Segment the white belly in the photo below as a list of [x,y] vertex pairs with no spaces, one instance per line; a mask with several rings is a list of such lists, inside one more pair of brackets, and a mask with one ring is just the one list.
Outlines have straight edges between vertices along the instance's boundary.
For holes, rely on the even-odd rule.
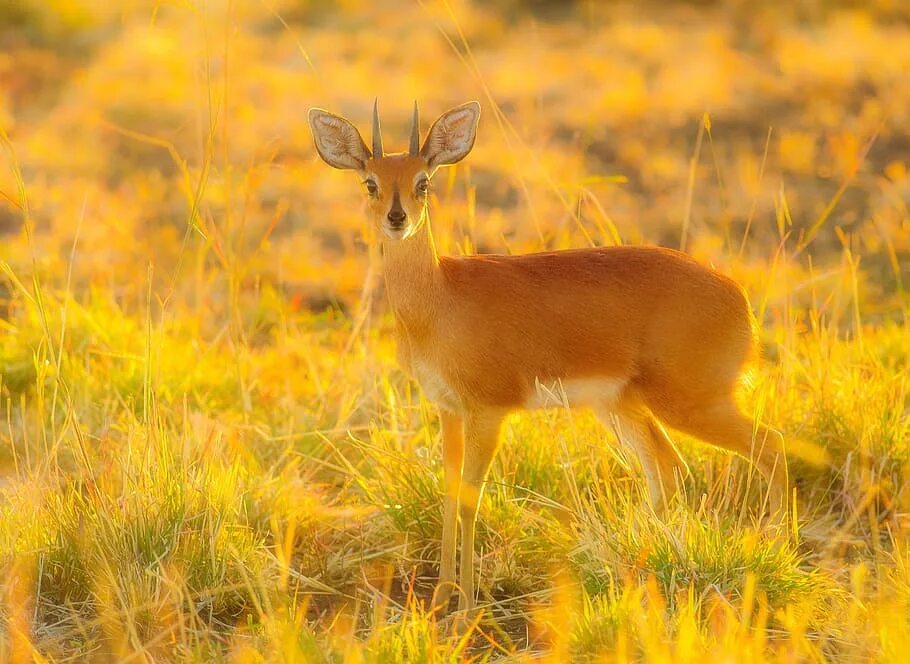
[[418,360],[414,360],[411,368],[413,377],[418,383],[427,398],[439,406],[454,412],[460,412],[462,404],[461,399],[452,387],[435,367],[428,363]]
[[[535,380],[535,389],[526,401],[524,407],[528,409],[537,409],[551,407],[579,407],[592,406],[609,409],[617,400],[628,381],[624,379],[594,378],[590,379],[574,379],[543,382]],[[411,367],[412,376],[418,383],[427,399],[445,409],[455,412],[461,412],[463,405],[462,400],[454,388],[438,370],[434,365],[423,361],[413,360]]]
[[543,382],[538,380],[535,384],[535,389],[524,406],[529,409],[534,409],[561,406],[566,407],[595,406],[608,408],[614,404],[628,381],[623,379],[593,378],[589,379],[574,379]]

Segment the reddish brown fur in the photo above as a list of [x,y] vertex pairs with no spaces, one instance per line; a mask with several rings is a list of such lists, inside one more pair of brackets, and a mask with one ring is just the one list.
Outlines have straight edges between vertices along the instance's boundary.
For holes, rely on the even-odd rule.
[[[520,408],[528,399],[536,380],[606,377],[628,380],[630,385],[656,397],[667,389],[702,397],[730,394],[753,343],[751,313],[740,288],[732,281],[677,252],[661,248],[624,246],[512,256],[479,256],[440,259],[440,297],[426,341],[418,346],[458,389],[468,405]],[[458,344],[457,362],[453,360],[450,344]]]

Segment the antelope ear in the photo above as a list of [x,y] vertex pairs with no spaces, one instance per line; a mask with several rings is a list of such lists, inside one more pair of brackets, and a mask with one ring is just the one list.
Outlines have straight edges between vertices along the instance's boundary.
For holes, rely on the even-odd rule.
[[316,148],[321,158],[332,167],[340,169],[348,169],[360,171],[364,170],[366,162],[372,156],[358,131],[348,120],[318,108],[311,108],[308,115],[309,122],[315,141]]
[[472,149],[476,135],[476,131],[480,113],[480,106],[478,102],[471,101],[448,111],[440,116],[431,127],[420,152],[431,169],[444,165],[456,163],[465,157]]

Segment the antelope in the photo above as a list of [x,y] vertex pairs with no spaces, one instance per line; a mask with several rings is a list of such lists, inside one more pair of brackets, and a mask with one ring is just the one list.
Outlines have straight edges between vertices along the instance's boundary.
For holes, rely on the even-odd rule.
[[785,514],[788,483],[782,436],[743,413],[733,396],[747,366],[757,355],[756,324],[743,289],[733,280],[679,252],[652,246],[612,246],[516,255],[438,256],[430,228],[428,188],[436,169],[462,161],[473,148],[481,107],[473,100],[440,115],[420,145],[418,108],[415,101],[408,152],[385,154],[376,101],[373,107],[372,151],[349,120],[320,109],[310,109],[308,118],[319,156],[331,167],[355,171],[366,189],[368,215],[379,230],[387,296],[394,315],[398,362],[438,407],[443,451],[444,490],[441,559],[433,606],[446,609],[455,586],[457,523],[461,523],[459,610],[470,616],[475,610],[474,540],[477,509],[505,415],[512,411],[561,405],[593,408],[601,419],[612,416],[618,421],[620,438],[637,452],[647,485],[647,501],[659,515],[689,470],[665,430],[664,425],[747,458],[768,481],[771,513]]

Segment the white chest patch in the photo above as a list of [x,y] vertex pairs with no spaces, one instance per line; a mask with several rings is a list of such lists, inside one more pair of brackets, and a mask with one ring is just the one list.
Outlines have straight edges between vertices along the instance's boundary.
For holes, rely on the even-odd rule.
[[462,407],[461,399],[452,387],[435,367],[428,363],[414,359],[411,369],[414,379],[418,382],[427,398],[438,405],[457,412]]
[[589,406],[610,407],[615,403],[628,381],[623,379],[597,378],[589,379],[574,379],[543,382],[535,381],[535,392],[531,394],[524,406],[529,409],[534,409],[552,407],[568,407]]

